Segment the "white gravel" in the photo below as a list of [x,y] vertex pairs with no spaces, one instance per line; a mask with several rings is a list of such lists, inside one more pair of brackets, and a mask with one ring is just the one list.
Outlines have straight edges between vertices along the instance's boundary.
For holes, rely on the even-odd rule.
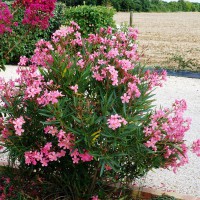
[[[156,100],[156,105],[164,107],[169,107],[173,103],[175,99],[185,99],[188,105],[188,109],[185,115],[193,119],[192,120],[191,129],[187,132],[186,137],[187,144],[191,145],[193,140],[200,138],[200,79],[194,79],[178,77],[168,77],[167,81],[162,88],[157,89],[155,98]],[[153,172],[149,172],[147,176],[143,182],[143,186],[156,188],[161,189],[167,191],[174,191],[181,194],[186,194],[194,196],[200,197],[200,158],[191,153],[189,155],[190,163],[183,167],[179,169],[175,175],[172,171],[158,169]],[[15,72],[16,66],[7,66],[6,72],[0,72],[0,77],[4,77],[9,80],[10,77],[15,78],[17,77]],[[1,156],[0,161],[5,159],[5,156],[0,155]]]

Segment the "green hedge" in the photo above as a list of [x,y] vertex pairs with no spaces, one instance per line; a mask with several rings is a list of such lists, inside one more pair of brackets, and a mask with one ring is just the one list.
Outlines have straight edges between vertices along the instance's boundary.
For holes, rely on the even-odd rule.
[[[54,12],[54,17],[50,19],[50,25],[48,29],[46,30],[32,30],[27,34],[27,27],[23,25],[20,23],[19,24],[18,26],[13,28],[13,31],[11,35],[6,33],[0,41],[1,53],[2,53],[4,58],[6,57],[6,64],[17,64],[21,55],[24,55],[28,57],[31,57],[35,48],[35,44],[39,39],[49,40],[53,32],[59,28],[65,21],[64,11],[66,8],[65,4],[59,3],[58,3]],[[23,12],[24,11],[20,10],[15,14],[14,18],[16,22],[21,22],[23,17]],[[15,44],[15,46],[11,52],[9,52],[9,48],[10,49],[14,46]],[[27,37],[23,37],[26,33]],[[11,6],[10,2],[8,4]]]
[[69,21],[74,21],[79,24],[80,28],[81,26],[81,31],[83,35],[84,36],[85,36],[91,33],[95,33],[97,31],[102,27],[105,28],[109,26],[114,27],[115,27],[115,23],[113,19],[114,13],[115,15],[115,10],[112,8],[105,7],[101,6],[89,6],[85,5],[83,6],[72,7],[67,9],[66,8],[65,16],[67,19],[66,24],[68,24],[71,22]]

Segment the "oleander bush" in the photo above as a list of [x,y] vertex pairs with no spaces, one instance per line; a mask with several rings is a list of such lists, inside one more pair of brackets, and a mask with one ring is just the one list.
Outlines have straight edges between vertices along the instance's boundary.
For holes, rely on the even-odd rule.
[[[116,186],[121,187],[125,186],[136,178],[143,176],[150,170],[161,167],[175,170],[188,162],[187,153],[187,147],[184,140],[184,134],[189,129],[190,119],[184,119],[183,114],[187,107],[185,100],[176,100],[172,107],[157,110],[153,109],[152,91],[158,86],[162,86],[162,81],[166,80],[166,72],[147,71],[140,64],[136,41],[138,34],[137,29],[129,28],[128,32],[113,31],[111,27],[100,29],[98,33],[82,38],[79,25],[72,21],[70,26],[61,28],[54,33],[51,41],[40,40],[36,44],[34,55],[29,59],[24,56],[21,57],[18,70],[19,78],[7,82],[0,78],[0,99],[1,103],[0,110],[1,116],[0,121],[1,145],[8,154],[8,159],[11,166],[17,165],[18,169],[29,178],[38,180],[46,189],[49,196],[56,194],[72,200],[85,199],[115,199],[116,193],[109,192],[108,188]],[[193,144],[195,152],[199,150],[199,141]],[[117,193],[119,199],[121,193]]]
[[69,26],[70,22],[71,21],[75,21],[80,25],[81,29],[79,30],[82,34],[82,36],[86,37],[88,34],[93,33],[93,34],[97,32],[100,28],[105,28],[109,26],[114,27],[115,27],[115,23],[113,19],[114,13],[115,15],[115,10],[112,8],[110,8],[102,6],[92,6],[82,5],[84,6],[71,7],[67,9],[66,10],[65,12],[66,22]]

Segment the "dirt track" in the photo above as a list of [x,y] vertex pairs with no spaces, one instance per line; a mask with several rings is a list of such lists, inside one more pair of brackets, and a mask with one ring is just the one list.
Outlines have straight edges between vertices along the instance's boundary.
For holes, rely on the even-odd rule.
[[[177,66],[178,61],[174,62],[172,60],[173,55],[177,57],[180,56],[185,62],[189,61],[193,62],[194,67],[200,67],[200,13],[190,13],[181,12],[177,13],[133,13],[133,23],[139,30],[140,34],[139,38],[140,46],[140,51],[144,50],[145,54],[143,61],[148,65]],[[129,22],[130,14],[128,13],[119,12],[114,16],[114,20],[119,24],[123,22]]]

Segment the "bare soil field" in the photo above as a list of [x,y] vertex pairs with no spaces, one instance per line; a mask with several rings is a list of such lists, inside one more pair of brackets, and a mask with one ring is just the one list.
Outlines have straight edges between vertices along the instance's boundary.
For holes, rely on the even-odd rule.
[[[148,65],[153,66],[164,66],[179,69],[183,68],[187,69],[188,66],[194,68],[191,70],[200,71],[200,13],[180,12],[176,13],[133,13],[133,25],[139,29],[139,48],[140,52],[144,52],[144,56],[142,62]],[[124,22],[129,23],[130,13],[126,12],[119,12],[115,14],[114,19],[119,25]]]

